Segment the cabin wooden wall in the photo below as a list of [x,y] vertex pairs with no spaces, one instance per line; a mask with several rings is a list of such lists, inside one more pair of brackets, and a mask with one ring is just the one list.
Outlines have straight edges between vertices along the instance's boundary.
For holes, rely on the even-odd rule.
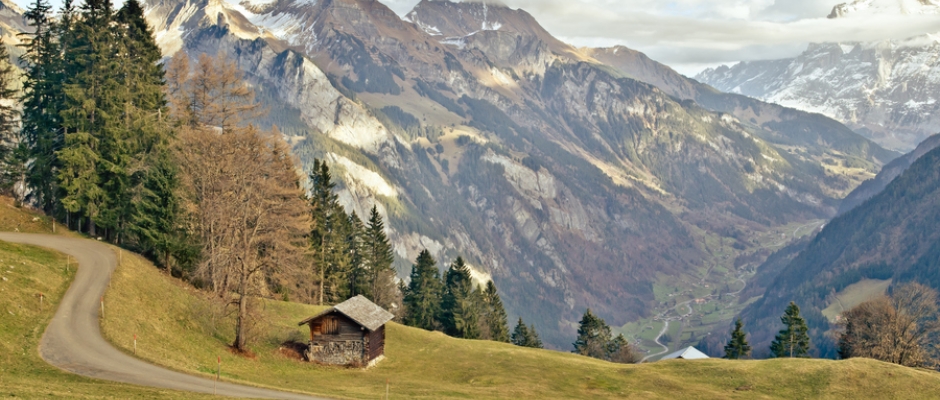
[[335,312],[310,321],[311,339],[307,356],[309,360],[327,364],[339,365],[362,364],[368,362],[367,355],[367,331],[358,324],[341,314]]
[[385,326],[383,325],[375,331],[368,334],[367,361],[370,361],[384,355],[385,333]]
[[324,342],[347,341],[362,341],[366,331],[355,322],[340,313],[331,313],[315,320],[310,323],[312,335],[311,340],[313,342],[323,341]]

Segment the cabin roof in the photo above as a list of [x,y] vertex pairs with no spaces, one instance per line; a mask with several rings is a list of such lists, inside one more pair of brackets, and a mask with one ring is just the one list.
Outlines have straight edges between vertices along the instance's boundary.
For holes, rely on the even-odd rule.
[[377,305],[361,295],[359,295],[332,307],[318,314],[299,322],[298,325],[303,325],[334,311],[339,312],[355,322],[371,331],[376,330],[394,318],[392,314]]
[[660,360],[675,359],[684,359],[688,360],[697,359],[708,359],[709,357],[705,354],[693,347],[688,347],[667,355],[661,358]]

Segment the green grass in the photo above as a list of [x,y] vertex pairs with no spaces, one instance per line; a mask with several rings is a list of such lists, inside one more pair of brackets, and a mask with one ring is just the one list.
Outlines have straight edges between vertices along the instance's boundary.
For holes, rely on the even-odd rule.
[[862,303],[884,294],[892,282],[891,280],[877,280],[865,279],[847,287],[837,294],[831,303],[821,313],[833,322],[838,315],[853,308]]
[[[70,398],[91,399],[114,398],[204,398],[200,396],[165,390],[142,388],[129,385],[90,379],[62,371],[44,362],[38,354],[38,343],[44,330],[76,272],[74,264],[66,271],[66,257],[60,254],[35,247],[0,242],[0,275],[7,280],[0,279],[0,397],[45,399],[50,398]],[[0,203],[0,224],[7,228],[10,221],[33,222],[31,215],[18,211],[12,211]],[[20,231],[41,231],[42,224],[36,224],[33,229]],[[39,293],[43,293],[43,306],[40,311]],[[28,223],[19,227],[30,227]]]
[[[4,196],[0,196],[0,231],[7,232],[36,233],[52,233],[53,229],[53,220],[48,217],[17,206],[12,198]],[[56,226],[56,232],[62,232],[61,226]]]
[[871,396],[905,398],[940,395],[940,374],[865,360],[842,361],[808,360],[735,361],[711,360],[692,362],[674,361],[640,365],[618,365],[561,352],[527,349],[492,342],[461,340],[396,324],[388,325],[387,359],[374,368],[365,370],[318,366],[285,357],[278,350],[281,341],[303,338],[309,333],[295,323],[322,308],[274,301],[264,303],[265,333],[253,344],[254,358],[237,357],[226,350],[232,338],[231,317],[214,318],[204,294],[162,274],[143,259],[126,254],[105,300],[108,312],[102,325],[107,338],[130,354],[133,335],[138,334],[138,357],[188,373],[208,375],[214,370],[216,357],[221,356],[223,378],[230,381],[306,392],[340,398],[381,398],[389,381],[391,396],[401,398],[730,398],[862,398]]

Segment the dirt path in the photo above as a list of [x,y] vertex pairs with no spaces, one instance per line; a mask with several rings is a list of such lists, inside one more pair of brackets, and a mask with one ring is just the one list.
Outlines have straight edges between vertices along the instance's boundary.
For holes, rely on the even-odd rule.
[[116,267],[115,253],[108,247],[92,240],[68,238],[59,236],[11,233],[0,233],[0,240],[49,248],[72,256],[77,260],[80,267],[71,286],[63,298],[59,307],[43,335],[39,348],[41,357],[47,362],[66,371],[92,378],[167,389],[220,395],[228,397],[290,399],[316,399],[304,395],[213,381],[161,368],[132,357],[116,349],[102,337],[99,326],[100,299],[107,289],[109,275]]

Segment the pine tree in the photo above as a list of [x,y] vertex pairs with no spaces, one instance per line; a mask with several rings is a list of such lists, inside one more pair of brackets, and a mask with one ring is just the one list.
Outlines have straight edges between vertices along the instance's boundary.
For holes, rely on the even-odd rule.
[[310,240],[315,268],[314,269],[319,276],[317,280],[319,287],[317,295],[317,303],[322,305],[325,301],[330,300],[340,301],[345,300],[339,292],[341,288],[348,288],[346,275],[342,263],[343,254],[346,247],[344,232],[349,222],[347,216],[338,201],[338,197],[333,192],[335,185],[332,181],[332,175],[326,163],[317,159],[314,162],[313,171],[309,176],[312,187],[310,201],[312,209],[313,222]]
[[440,321],[445,333],[451,336],[469,339],[476,339],[480,337],[478,314],[480,306],[476,301],[478,297],[474,290],[469,268],[460,256],[451,265],[445,276],[444,291],[441,306],[441,316]]
[[731,334],[731,338],[725,348],[725,354],[724,358],[729,359],[740,359],[749,357],[751,353],[751,348],[746,339],[746,334],[743,330],[743,321],[739,318],[735,321],[735,326]]
[[354,213],[347,215],[347,220],[345,238],[345,251],[346,257],[344,257],[347,281],[349,286],[343,297],[350,298],[361,294],[371,299],[372,295],[368,272],[365,267],[364,262],[365,245],[364,241],[365,227],[360,218]]
[[511,343],[517,346],[528,347],[530,335],[528,331],[528,327],[524,323],[522,318],[520,317],[512,333],[511,338]]
[[440,311],[441,298],[443,290],[440,274],[436,261],[427,250],[422,250],[412,268],[409,286],[404,294],[405,316],[404,321],[406,325],[412,326],[428,330],[437,330]]
[[[115,21],[124,33],[118,38],[123,50],[119,76],[124,103],[122,107],[123,117],[118,129],[123,131],[121,141],[125,150],[125,157],[112,159],[112,171],[117,172],[117,181],[128,187],[123,191],[120,184],[109,184],[109,206],[114,209],[115,231],[112,236],[117,243],[127,239],[130,245],[144,252],[159,252],[164,254],[148,254],[162,264],[170,259],[171,253],[182,251],[176,197],[179,179],[175,175],[177,171],[169,154],[173,133],[169,126],[164,88],[164,72],[160,62],[162,55],[144,18],[143,10],[137,0],[128,0],[117,13]],[[155,224],[151,221],[153,214],[162,222]],[[146,207],[148,215],[140,215]]]
[[123,194],[129,187],[125,162],[129,159],[127,132],[121,126],[127,91],[121,90],[122,82],[120,78],[122,45],[117,38],[112,6],[110,0],[86,0],[80,7],[80,18],[76,19],[73,30],[62,35],[70,46],[64,50],[64,59],[70,61],[65,70],[65,107],[62,113],[66,144],[58,154],[63,166],[58,172],[59,183],[63,191],[62,203],[69,212],[78,213],[85,219],[87,233],[93,236],[97,234],[96,225],[100,224],[111,230],[119,225],[128,205],[124,198],[109,198],[109,194]]
[[[57,172],[60,162],[56,153],[64,144],[64,136],[61,124],[61,111],[64,106],[64,93],[62,89],[63,73],[59,42],[55,39],[61,25],[68,25],[71,19],[69,12],[63,13],[60,17],[60,24],[56,24],[50,19],[51,7],[46,0],[35,0],[26,12],[24,16],[32,30],[32,34],[23,33],[23,45],[25,52],[20,58],[25,70],[25,77],[22,100],[23,106],[22,124],[19,154],[23,160],[31,160],[25,172],[27,184],[34,190],[33,195],[36,201],[46,213],[55,213],[58,195]],[[70,2],[66,1],[64,11],[70,10]]]
[[544,348],[543,344],[535,328],[534,324],[530,324],[527,330],[526,347],[534,348],[538,348],[540,349]]
[[22,180],[26,163],[21,157],[17,157],[18,138],[17,125],[19,117],[19,111],[14,104],[17,99],[17,92],[13,85],[17,78],[6,47],[0,37],[0,189],[9,192],[17,181]]
[[490,340],[501,342],[510,342],[510,337],[508,327],[507,315],[500,298],[495,283],[491,280],[487,282],[483,295],[483,303],[485,310],[482,321],[484,324],[487,333],[486,338]]
[[776,357],[808,357],[810,345],[810,339],[808,335],[808,328],[805,319],[800,316],[800,308],[793,302],[790,303],[780,321],[786,326],[776,336],[770,347],[771,353]]
[[606,359],[608,355],[608,343],[612,338],[610,328],[605,321],[592,313],[590,309],[587,309],[579,323],[578,334],[578,338],[573,344],[574,348],[573,352],[582,355],[602,359]]
[[395,272],[392,266],[394,259],[392,248],[384,230],[384,222],[375,205],[373,205],[364,233],[364,264],[369,275],[368,280],[373,302],[386,309],[392,309],[399,296],[397,286],[395,282]]

